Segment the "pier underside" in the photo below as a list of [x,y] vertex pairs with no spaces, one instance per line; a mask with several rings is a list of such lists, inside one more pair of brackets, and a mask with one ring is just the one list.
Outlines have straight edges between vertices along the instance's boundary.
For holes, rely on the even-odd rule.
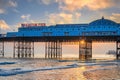
[[0,44],[0,57],[4,57],[4,41],[1,41]]
[[116,59],[120,59],[120,41],[116,41]]
[[62,57],[62,42],[56,41],[52,42],[54,41],[50,42],[45,42],[45,58],[52,59],[61,59]]
[[26,41],[22,40],[24,41],[14,41],[14,49],[13,53],[14,51],[13,56],[15,58],[33,58],[34,56],[34,42],[32,41]]
[[[1,38],[0,41],[0,56],[3,57],[4,57],[4,43],[7,42],[14,42],[14,46],[13,55],[14,58],[34,58],[34,42],[45,42],[45,58],[48,59],[60,59],[62,58],[62,54],[65,54],[63,53],[62,52],[62,46],[64,42],[78,42],[79,48],[79,59],[82,60],[87,60],[92,59],[92,41],[112,41],[116,42],[116,59],[119,59],[120,57],[120,40],[119,36],[106,36],[108,37],[104,36],[102,37],[100,36],[92,37],[88,36],[86,37],[84,36],[78,37],[79,36],[75,37],[68,36],[60,37],[52,37],[49,36],[45,37],[22,37],[6,38]],[[81,41],[85,40],[84,41],[84,42]]]

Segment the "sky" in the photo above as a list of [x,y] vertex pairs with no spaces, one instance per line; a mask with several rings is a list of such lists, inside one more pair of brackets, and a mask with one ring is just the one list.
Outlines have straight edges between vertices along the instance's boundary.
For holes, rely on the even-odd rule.
[[120,0],[0,0],[0,31],[3,33],[10,31],[17,31],[17,28],[21,26],[19,25],[22,23],[46,23],[47,25],[60,24],[74,24],[85,23],[89,23],[94,20],[101,18],[103,16],[108,19],[110,19],[119,23],[120,23]]

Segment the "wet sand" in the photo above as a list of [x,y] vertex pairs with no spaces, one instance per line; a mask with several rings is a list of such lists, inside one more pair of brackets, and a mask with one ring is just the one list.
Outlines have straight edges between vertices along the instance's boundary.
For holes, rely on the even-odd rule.
[[102,70],[98,70],[89,72],[85,72],[84,75],[86,79],[91,80],[120,80],[120,68],[119,67],[115,67],[115,68],[108,69],[104,70],[106,69]]

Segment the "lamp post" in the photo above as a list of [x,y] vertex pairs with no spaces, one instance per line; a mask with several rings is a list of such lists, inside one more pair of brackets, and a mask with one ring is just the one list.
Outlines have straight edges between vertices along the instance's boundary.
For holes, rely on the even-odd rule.
[[85,44],[85,40],[81,40],[80,42],[81,44]]

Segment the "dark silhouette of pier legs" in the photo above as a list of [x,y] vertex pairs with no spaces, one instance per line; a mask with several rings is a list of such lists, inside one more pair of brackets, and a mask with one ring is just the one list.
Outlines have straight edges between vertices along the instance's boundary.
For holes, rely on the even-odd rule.
[[0,44],[0,57],[4,57],[4,41],[1,41]]
[[88,60],[92,58],[92,41],[80,41],[79,44],[79,59],[82,60]]
[[21,58],[33,58],[34,56],[34,42],[30,41],[14,41],[14,46],[13,57],[16,58],[14,57]]
[[116,59],[119,59],[120,57],[120,41],[117,41],[116,44]]
[[45,58],[52,59],[61,59],[62,57],[62,42],[56,41],[52,41],[48,42],[45,42]]

